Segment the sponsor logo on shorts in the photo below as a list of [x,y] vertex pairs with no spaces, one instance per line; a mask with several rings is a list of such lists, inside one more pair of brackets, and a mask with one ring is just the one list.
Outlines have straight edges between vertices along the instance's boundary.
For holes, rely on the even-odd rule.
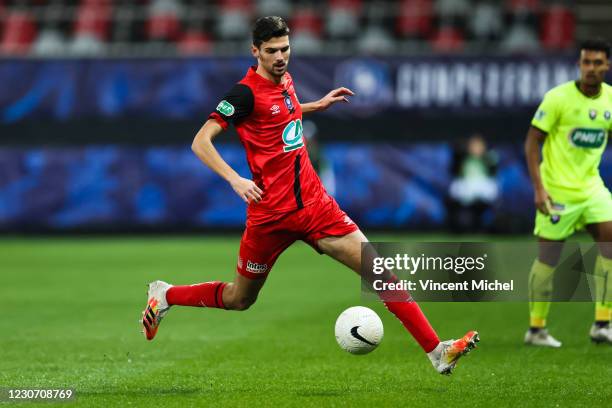
[[560,221],[561,217],[561,215],[557,214],[552,214],[550,218],[552,224],[556,224]]
[[588,148],[597,148],[601,147],[606,140],[607,137],[607,133],[605,129],[579,128],[574,128],[569,134],[569,139],[572,144],[577,147]]
[[247,260],[246,271],[252,273],[263,273],[267,272],[268,268],[268,264],[260,264]]
[[235,110],[234,106],[225,100],[223,100],[217,105],[216,109],[218,112],[227,117],[228,117],[232,116],[235,112]]

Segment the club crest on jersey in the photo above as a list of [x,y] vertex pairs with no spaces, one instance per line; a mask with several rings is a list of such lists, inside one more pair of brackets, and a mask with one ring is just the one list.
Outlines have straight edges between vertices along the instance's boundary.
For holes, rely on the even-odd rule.
[[546,116],[546,112],[545,111],[540,109],[541,110],[538,110],[535,116],[535,119],[539,121],[540,121]]
[[217,111],[227,117],[231,116],[235,113],[235,109],[234,106],[225,100],[223,100],[217,105],[216,109]]
[[285,145],[283,148],[284,152],[289,152],[299,148],[304,145],[303,140],[303,126],[301,120],[297,119],[288,123],[283,131],[282,136],[283,141]]
[[591,120],[595,120],[597,116],[598,111],[594,109],[590,109],[589,112],[589,116]]
[[605,111],[604,113],[604,117],[606,120],[610,120],[612,115],[611,116],[611,112],[609,111]]
[[289,110],[292,114],[295,109],[291,98],[289,93],[285,91],[284,93],[283,91],[284,101],[284,102],[288,110]]

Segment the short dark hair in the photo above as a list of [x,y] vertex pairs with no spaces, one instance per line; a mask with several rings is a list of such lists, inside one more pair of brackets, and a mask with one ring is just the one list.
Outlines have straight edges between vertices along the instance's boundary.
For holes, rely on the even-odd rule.
[[290,30],[285,21],[281,17],[275,16],[260,17],[255,23],[252,33],[253,45],[258,48],[259,48],[262,43],[268,41],[272,38],[277,37],[281,37],[289,35]]
[[611,46],[609,42],[608,42],[602,38],[593,38],[595,39],[590,39],[583,41],[580,45],[580,50],[599,51],[604,52],[608,60],[610,57]]

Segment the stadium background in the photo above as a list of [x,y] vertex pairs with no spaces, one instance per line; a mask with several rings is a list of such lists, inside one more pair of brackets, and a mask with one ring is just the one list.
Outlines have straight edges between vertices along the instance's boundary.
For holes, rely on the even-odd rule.
[[[179,284],[232,278],[245,207],[228,186],[200,163],[189,149],[193,137],[223,94],[249,67],[249,26],[258,15],[284,15],[291,26],[292,56],[290,67],[301,101],[316,100],[334,86],[350,86],[358,93],[348,104],[306,117],[305,132],[316,151],[322,177],[339,202],[373,239],[395,241],[532,240],[533,197],[522,153],[523,139],[538,102],[548,88],[577,76],[575,44],[593,34],[612,39],[612,7],[608,0],[402,0],[398,1],[168,0],[0,0],[0,232],[0,297],[2,301],[0,387],[75,387],[83,405],[268,405],[297,406],[396,405],[604,406],[610,402],[610,350],[588,346],[586,338],[592,312],[591,304],[553,305],[550,327],[564,342],[562,353],[521,347],[528,312],[526,304],[422,304],[441,337],[450,338],[476,326],[482,332],[482,347],[461,366],[451,382],[438,378],[399,323],[378,304],[371,304],[385,323],[385,339],[379,350],[360,360],[340,353],[332,336],[333,321],[343,308],[362,303],[357,280],[336,263],[316,255],[304,244],[293,245],[279,260],[257,304],[245,314],[184,309],[170,313],[153,345],[143,341],[136,322],[144,300],[144,283],[158,278]],[[453,155],[473,133],[481,133],[498,158],[495,181],[500,193],[485,215],[484,231],[505,235],[452,236],[447,194],[453,180]],[[224,158],[244,176],[248,174],[243,152],[232,131],[216,142]],[[612,179],[612,155],[607,151],[600,167],[607,186]],[[95,239],[85,233],[112,233]]]
[[[480,133],[499,156],[496,177],[499,194],[485,217],[487,229],[499,232],[527,232],[532,220],[531,190],[522,155],[522,142],[535,108],[547,88],[576,77],[575,41],[592,34],[606,35],[605,2],[432,0],[295,2],[272,0],[231,0],[215,2],[164,0],[130,2],[92,1],[7,1],[0,3],[1,37],[0,148],[0,229],[4,231],[107,231],[240,229],[244,223],[244,207],[229,187],[201,165],[188,149],[193,136],[224,94],[252,63],[249,53],[249,26],[256,15],[275,13],[286,17],[292,29],[292,70],[302,102],[317,99],[336,86],[348,86],[358,93],[349,104],[307,117],[306,137],[315,137],[325,182],[344,209],[364,228],[446,230],[450,225],[447,197],[452,178],[452,151],[474,133]],[[230,133],[218,143],[225,158],[245,176],[249,172],[235,134]],[[612,159],[607,153],[602,165],[604,179],[612,175]]]

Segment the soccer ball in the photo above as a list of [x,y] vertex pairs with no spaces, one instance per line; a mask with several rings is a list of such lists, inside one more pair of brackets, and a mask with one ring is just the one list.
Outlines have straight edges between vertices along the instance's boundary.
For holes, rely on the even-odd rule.
[[374,311],[368,308],[360,306],[356,306],[347,309],[341,313],[336,322],[335,327],[335,336],[340,348],[353,354],[366,354],[372,351],[379,345],[382,340],[384,332],[382,321]]

